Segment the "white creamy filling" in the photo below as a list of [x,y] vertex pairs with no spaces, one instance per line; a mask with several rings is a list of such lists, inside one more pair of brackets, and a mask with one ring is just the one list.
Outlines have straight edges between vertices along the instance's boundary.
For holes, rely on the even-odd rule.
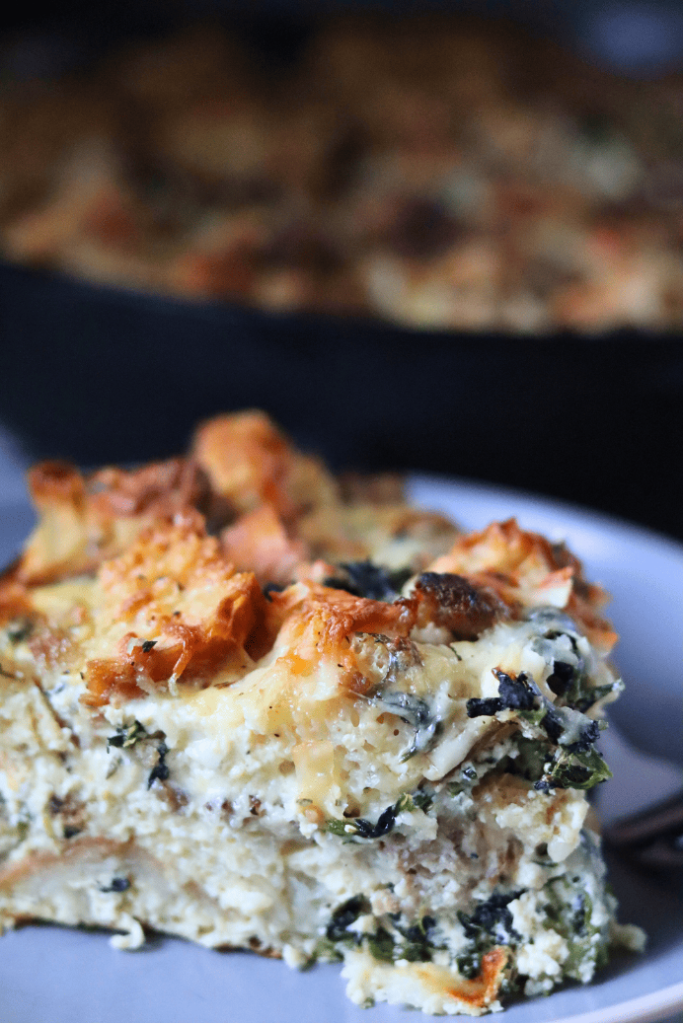
[[[534,622],[496,625],[476,643],[418,644],[420,663],[384,681],[381,701],[370,692],[354,701],[339,702],[312,727],[311,739],[292,737],[289,721],[267,730],[272,678],[282,671],[273,653],[244,680],[228,688],[164,694],[104,707],[95,718],[77,702],[84,685],[78,675],[58,675],[46,697],[30,684],[9,687],[1,712],[11,724],[3,737],[4,760],[0,768],[0,857],[5,850],[5,873],[32,855],[69,854],[46,869],[39,866],[0,890],[0,915],[6,920],[25,914],[70,923],[101,924],[124,932],[116,945],[133,948],[140,940],[140,922],[211,945],[257,946],[283,952],[288,964],[301,965],[326,936],[333,910],[361,893],[369,902],[367,912],[351,922],[350,943],[341,946],[351,998],[413,1002],[427,1012],[463,1012],[463,1004],[445,994],[440,971],[457,971],[457,957],[472,947],[457,912],[470,912],[494,893],[526,890],[508,906],[514,927],[517,969],[528,977],[529,991],[541,991],[559,979],[570,953],[567,937],[548,925],[540,891],[551,879],[572,871],[587,803],[579,791],[538,792],[509,776],[496,777],[495,765],[516,753],[513,738],[494,743],[480,754],[473,783],[458,791],[456,771],[492,726],[492,716],[467,717],[466,700],[497,697],[499,683],[492,669],[530,673],[545,698],[555,700],[547,683],[555,658],[576,656],[567,638],[540,642]],[[382,921],[397,913],[416,923],[426,914],[436,917],[438,942],[429,970],[399,957],[398,967],[375,960],[366,945]],[[415,792],[430,795],[431,807],[407,806],[395,812],[392,830],[373,839],[330,833],[327,824],[366,820],[373,828],[387,810]],[[612,912],[605,902],[600,874],[586,854],[579,869],[593,901],[592,927],[604,932]],[[315,677],[315,699],[326,709],[339,690],[333,664]],[[612,679],[583,644],[580,650],[596,680]],[[381,646],[367,640],[379,678],[387,671]],[[418,718],[387,700],[387,693],[407,694]],[[576,972],[582,981],[592,974],[594,962],[587,953]],[[103,837],[117,849],[79,856]],[[568,715],[566,743],[578,737],[579,719]],[[435,731],[416,723],[423,713],[439,723]],[[127,746],[117,741],[140,727],[143,731]]]

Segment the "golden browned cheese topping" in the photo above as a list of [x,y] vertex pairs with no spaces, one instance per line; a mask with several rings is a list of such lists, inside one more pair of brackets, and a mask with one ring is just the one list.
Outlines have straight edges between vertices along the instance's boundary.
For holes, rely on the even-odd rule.
[[87,703],[94,706],[106,703],[114,694],[128,698],[139,696],[160,684],[179,681],[185,675],[196,682],[208,681],[229,665],[240,661],[242,670],[251,664],[251,656],[258,658],[268,646],[265,599],[253,573],[236,573],[221,551],[218,541],[205,535],[195,524],[179,522],[145,532],[123,556],[102,566],[98,577],[103,603],[96,612],[99,630],[111,639],[127,627],[116,641],[114,657],[89,659],[86,666]]
[[302,540],[291,537],[274,507],[267,502],[244,514],[234,525],[224,529],[221,534],[221,544],[224,551],[237,568],[250,568],[262,584],[274,583],[280,585],[286,584],[292,579],[298,565],[308,558],[309,548]]
[[598,614],[609,597],[599,586],[587,584],[583,576],[581,564],[563,545],[553,545],[540,534],[521,530],[513,518],[502,523],[494,523],[484,530],[471,533],[458,539],[449,552],[435,561],[430,569],[437,573],[460,573],[491,590],[509,607],[551,604],[566,609],[585,631],[591,642],[604,651],[609,651],[618,638],[609,623]]
[[[596,642],[607,650],[616,638],[598,614],[605,595],[582,579],[580,563],[564,549],[518,527],[514,519],[463,537],[440,517],[398,504],[370,505],[364,488],[360,501],[344,501],[334,480],[320,464],[298,453],[262,412],[220,417],[200,427],[190,459],[176,459],[130,471],[108,468],[85,478],[74,468],[54,463],[38,466],[30,476],[31,490],[40,519],[22,557],[0,583],[0,609],[5,623],[26,618],[34,625],[29,647],[37,665],[50,670],[82,663],[85,688],[82,701],[93,708],[188,683],[197,686],[235,683],[274,647],[299,691],[322,658],[343,669],[340,686],[352,695],[371,685],[359,669],[351,641],[355,634],[377,634],[406,641],[413,629],[431,631],[438,641],[473,640],[499,620],[522,617],[525,608],[547,604],[566,609]],[[352,571],[379,572],[384,585],[393,577],[380,567],[402,558],[402,580],[417,576],[405,597],[396,583],[393,593],[361,593]],[[223,499],[223,525],[216,537],[208,533],[207,520]],[[345,568],[333,564],[349,554],[355,560]],[[425,550],[439,556],[425,565]]]
[[200,503],[206,487],[194,463],[183,459],[173,459],[166,462],[154,463],[134,471],[107,468],[86,477],[70,464],[54,462],[41,463],[31,470],[28,481],[30,493],[40,518],[38,527],[29,540],[18,568],[18,579],[28,584],[39,584],[93,570],[97,565],[121,551],[133,540],[144,526]]
[[430,622],[448,629],[456,640],[475,640],[481,632],[490,627],[498,616],[502,614],[504,606],[493,591],[474,585],[463,576],[451,573],[427,572],[418,577],[414,590],[418,603],[417,622],[424,627]]
[[193,450],[194,456],[211,481],[212,489],[232,503],[239,512],[249,512],[267,502],[287,521],[311,507],[337,500],[337,484],[319,462],[296,451],[263,412],[253,411],[229,416],[216,417],[201,426],[196,433]]

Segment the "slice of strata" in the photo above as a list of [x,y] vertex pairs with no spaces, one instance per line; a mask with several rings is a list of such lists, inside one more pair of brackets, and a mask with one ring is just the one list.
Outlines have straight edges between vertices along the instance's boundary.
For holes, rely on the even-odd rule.
[[618,933],[596,836],[585,828],[587,790],[610,775],[595,745],[603,706],[622,686],[605,659],[616,637],[599,613],[605,594],[585,582],[575,557],[510,521],[464,536],[440,517],[408,508],[387,485],[342,487],[317,463],[296,453],[260,413],[214,420],[200,429],[189,457],[131,472],[109,469],[86,478],[65,466],[45,466],[32,473],[40,521],[23,554],[0,585],[0,921],[7,925],[32,919],[111,927],[118,947],[137,947],[150,927],[212,946],[250,948],[302,967],[315,959],[342,960],[351,999],[411,1004],[430,1013],[479,1013],[499,1008],[504,994],[520,988],[528,995],[548,992],[565,978],[589,982]]

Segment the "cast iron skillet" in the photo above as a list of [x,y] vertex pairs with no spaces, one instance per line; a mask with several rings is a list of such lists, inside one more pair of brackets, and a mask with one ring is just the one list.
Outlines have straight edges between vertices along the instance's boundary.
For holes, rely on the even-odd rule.
[[[312,315],[273,315],[234,305],[176,300],[126,292],[0,263],[0,421],[18,431],[33,458],[61,457],[86,465],[147,460],[183,451],[195,422],[220,411],[256,406],[266,409],[302,444],[321,453],[337,467],[434,471],[535,491],[595,507],[683,537],[680,446],[683,433],[683,339],[624,330],[598,339],[565,335],[529,338],[488,333],[420,332],[377,322]],[[39,31],[39,38],[69,40],[64,59],[77,63],[93,59],[117,37],[157,32],[165,24],[197,15],[196,3],[149,0],[132,5],[104,1],[98,6],[70,0],[50,22],[31,0],[0,29]],[[244,30],[272,61],[292,54],[310,29],[312,5],[245,4],[214,0],[209,4],[214,14],[241,14]],[[496,13],[512,14],[524,5],[499,0]],[[558,15],[563,5],[542,6]],[[326,6],[343,10],[344,0]]]
[[593,338],[564,335],[529,338],[488,333],[421,332],[376,322],[312,315],[273,315],[235,305],[169,299],[101,287],[34,270],[0,264],[1,421],[18,431],[33,457],[62,457],[87,465],[145,460],[183,451],[195,422],[218,412],[254,406],[267,410],[298,442],[323,455],[338,468],[418,469],[477,479],[534,491],[594,507],[682,537],[680,451],[683,434],[683,338],[624,331]]

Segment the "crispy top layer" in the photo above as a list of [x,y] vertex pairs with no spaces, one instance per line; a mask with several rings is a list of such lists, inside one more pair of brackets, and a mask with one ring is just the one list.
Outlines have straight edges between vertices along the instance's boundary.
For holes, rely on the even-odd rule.
[[[392,486],[388,504],[345,498],[335,480],[318,461],[299,454],[262,413],[252,412],[212,419],[198,430],[189,456],[132,470],[106,468],[86,477],[67,465],[48,463],[35,468],[28,479],[40,519],[19,561],[6,573],[0,585],[0,613],[5,621],[31,621],[30,651],[37,672],[79,668],[87,685],[81,700],[92,707],[186,684],[204,686],[238,680],[276,648],[293,675],[305,679],[322,659],[330,659],[341,669],[340,686],[351,694],[363,686],[350,642],[357,633],[375,633],[405,639],[416,629],[444,642],[475,639],[498,620],[520,618],[526,609],[547,604],[567,611],[596,646],[608,651],[617,637],[598,614],[606,595],[583,580],[580,563],[563,547],[521,529],[513,519],[463,537],[442,517],[397,503]],[[339,563],[343,571],[374,562],[405,570],[402,579],[421,574],[404,595],[360,593],[357,574],[339,579]]]

